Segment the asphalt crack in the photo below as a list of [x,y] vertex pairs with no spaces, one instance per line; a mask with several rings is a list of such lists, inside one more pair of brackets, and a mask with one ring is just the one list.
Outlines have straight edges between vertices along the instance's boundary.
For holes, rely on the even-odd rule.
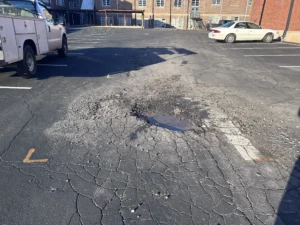
[[35,115],[31,109],[30,108],[29,104],[24,100],[24,102],[27,106],[27,109],[30,113],[30,117],[21,128],[17,133],[12,139],[9,144],[7,148],[1,153],[0,158],[0,163],[2,160],[2,158],[5,153],[10,149],[13,143],[16,139],[21,133],[29,123],[34,117]]

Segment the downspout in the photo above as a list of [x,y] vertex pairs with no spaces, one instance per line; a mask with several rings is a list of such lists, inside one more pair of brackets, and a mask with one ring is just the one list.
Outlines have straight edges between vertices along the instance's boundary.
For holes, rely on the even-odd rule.
[[154,28],[154,0],[152,0],[152,28]]
[[189,10],[190,0],[188,0],[187,11],[187,23],[186,30],[188,30],[189,20]]
[[170,21],[169,28],[173,27],[172,26],[171,24],[172,20],[172,0],[170,0],[170,19],[169,17]]
[[262,22],[262,21],[265,8],[266,2],[266,0],[264,0],[261,13],[259,23],[260,27]]
[[[204,18],[206,14],[205,11],[206,13],[206,4],[207,0],[205,0],[203,12],[202,17],[203,15],[203,21],[204,19]],[[199,6],[199,8],[200,8],[200,7]],[[206,21],[205,20],[205,22],[206,22]]]
[[244,21],[246,21],[246,17],[248,10],[248,0],[246,2],[246,6],[244,18]]
[[289,10],[286,26],[282,36],[283,40],[285,38],[289,28],[292,15],[293,8],[294,6],[294,1],[296,0],[291,0],[290,8]]
[[[223,4],[223,0],[221,0],[220,10],[219,14],[220,16],[220,20],[222,20],[222,12]],[[218,22],[219,22],[219,21],[218,20]]]
[[[116,0],[116,7],[118,11],[118,6],[119,0]],[[117,13],[117,20],[119,26],[119,13]],[[124,23],[125,23],[125,22],[124,21]]]

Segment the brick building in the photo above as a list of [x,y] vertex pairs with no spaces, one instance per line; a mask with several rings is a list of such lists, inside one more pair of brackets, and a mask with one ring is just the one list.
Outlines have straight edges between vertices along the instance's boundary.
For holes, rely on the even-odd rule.
[[[175,27],[179,29],[183,29],[186,27],[188,16],[188,4],[193,4],[188,0],[130,0],[126,1],[120,0],[96,0],[95,5],[96,10],[108,9],[131,10],[145,10],[144,16],[145,18],[145,22],[144,27],[148,28],[152,27],[161,28]],[[126,14],[126,25],[133,25],[142,26],[142,19],[140,14]],[[121,13],[117,14],[109,14],[109,25],[124,25],[124,15]],[[102,12],[101,14],[97,16],[97,23],[105,26],[105,18]],[[192,0],[195,2],[199,2],[199,0]]]
[[[195,21],[200,21],[202,26],[202,19],[204,24],[210,21],[217,24],[220,19],[245,20],[249,20],[252,9],[252,0],[130,0],[126,1],[120,0],[95,0],[95,9],[103,9],[107,8],[118,9],[130,9],[134,10],[138,9],[145,10],[145,27],[162,27],[160,28],[174,27],[180,29],[189,29],[195,27]],[[138,15],[135,21],[136,15],[132,15],[131,25],[141,25],[141,19]],[[114,25],[118,24],[118,20],[114,14],[109,20]],[[103,17],[101,22],[101,15],[99,20],[102,25],[104,21]],[[123,24],[122,19],[120,24]]]
[[300,0],[254,0],[253,7],[251,16],[251,20],[260,24],[264,28],[269,28],[279,30],[286,41],[296,42],[300,42]]
[[[121,26],[125,25],[130,26],[142,26],[142,21],[141,14],[132,13],[112,13],[96,12],[99,10],[111,9],[116,10],[144,10],[145,21],[144,26],[146,28],[167,28],[172,27],[180,29],[192,29],[210,22],[216,23],[221,19],[244,20],[248,20],[252,10],[252,0],[66,0],[66,6],[65,8],[68,12],[67,18],[68,24],[73,25],[89,24]],[[45,0],[50,2],[55,0]],[[106,23],[106,16],[108,21]]]
[[219,19],[234,20],[249,20],[252,9],[252,5],[254,0],[202,0],[200,4],[200,14],[204,21],[207,22],[218,23]]

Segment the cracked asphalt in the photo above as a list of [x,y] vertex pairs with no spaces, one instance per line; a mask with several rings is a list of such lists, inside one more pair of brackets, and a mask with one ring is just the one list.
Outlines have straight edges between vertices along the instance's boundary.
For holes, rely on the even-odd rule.
[[[177,31],[130,29],[96,28],[70,28],[68,37],[71,55],[63,60],[54,55],[43,56],[39,58],[38,64],[65,64],[65,67],[39,66],[37,77],[27,80],[17,76],[12,68],[2,69],[0,79],[1,86],[12,86],[33,87],[29,90],[18,90],[0,89],[0,224],[7,225],[59,225],[125,225],[197,225],[247,225],[295,225],[300,224],[300,162],[299,95],[300,85],[299,70],[277,68],[282,59],[243,57],[243,54],[258,54],[285,53],[290,51],[276,46],[290,46],[289,43],[240,43],[229,45],[208,40],[207,34],[196,31]],[[183,133],[152,124],[146,119],[139,118],[133,113],[133,109],[148,117],[167,115],[189,122]],[[237,145],[244,148],[252,146],[260,152],[260,160],[244,160],[235,143],[229,140],[225,128],[249,143]],[[46,163],[23,163],[30,148],[36,149],[30,159],[49,159]],[[250,48],[262,46],[269,49],[246,49],[241,51],[229,50],[234,47]],[[299,63],[297,58],[290,58],[289,63]],[[292,53],[299,53],[300,49],[294,48]]]

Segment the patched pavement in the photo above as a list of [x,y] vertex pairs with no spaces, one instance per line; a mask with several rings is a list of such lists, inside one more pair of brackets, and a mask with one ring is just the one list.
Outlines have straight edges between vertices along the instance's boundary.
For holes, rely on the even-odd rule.
[[[39,60],[40,64],[65,65],[39,69],[38,77],[28,80],[16,77],[10,69],[0,76],[1,85],[30,86],[31,90],[1,90],[1,107],[0,216],[0,224],[112,224],[174,224],[178,225],[189,224],[233,225],[252,224],[298,224],[300,220],[299,130],[297,95],[300,80],[296,77],[297,69],[283,72],[269,63],[241,57],[240,53],[233,53],[223,49],[232,45],[218,44],[207,39],[207,34],[194,31],[176,31],[99,28],[72,29],[69,35],[71,54],[67,59],[59,59],[52,55]],[[259,43],[246,43],[253,46]],[[291,113],[295,107],[295,115]]]

